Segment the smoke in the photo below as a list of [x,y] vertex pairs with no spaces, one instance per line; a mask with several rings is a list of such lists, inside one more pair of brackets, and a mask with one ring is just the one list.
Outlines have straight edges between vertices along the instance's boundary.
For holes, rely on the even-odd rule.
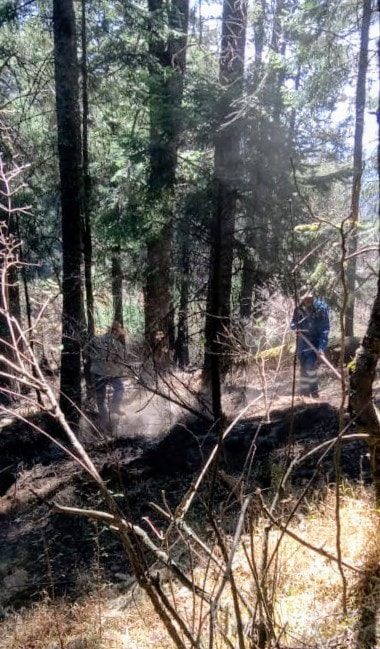
[[127,438],[142,437],[152,441],[156,441],[162,437],[173,427],[176,422],[186,414],[186,410],[178,405],[172,402],[166,397],[154,394],[143,388],[135,388],[132,390],[128,390],[122,404],[123,415],[120,418],[117,427],[118,436]]
[[210,414],[209,400],[203,393],[203,389],[200,371],[191,373],[173,371],[159,376],[151,374],[148,380],[145,374],[142,386],[136,381],[126,381],[124,398],[121,406],[122,414],[113,427],[118,437],[131,439],[141,437],[148,441],[157,441],[164,436],[179,421],[197,414],[201,415]]

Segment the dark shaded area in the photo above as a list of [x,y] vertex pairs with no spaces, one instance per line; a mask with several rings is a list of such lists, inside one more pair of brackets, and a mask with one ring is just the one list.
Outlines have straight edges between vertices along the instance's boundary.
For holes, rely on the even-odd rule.
[[[0,491],[5,495],[0,502],[0,551],[3,568],[1,577],[23,567],[28,573],[27,584],[7,599],[7,605],[16,606],[39,598],[46,592],[73,597],[93,586],[94,567],[106,579],[115,583],[129,572],[127,560],[118,538],[107,529],[86,520],[53,513],[50,506],[53,501],[82,507],[105,508],[97,489],[85,474],[70,460],[57,456],[56,448],[45,438],[19,422],[4,428],[0,436],[1,466],[5,468],[7,461],[12,461],[12,468],[0,475]],[[166,523],[148,502],[163,503],[163,492],[167,504],[174,510],[217,441],[216,433],[203,422],[192,418],[175,425],[161,441],[152,443],[143,438],[117,439],[99,444],[90,450],[90,454],[127,518],[151,532],[145,517],[158,529],[166,528]],[[336,409],[325,403],[297,405],[292,415],[291,409],[274,412],[270,424],[259,418],[248,418],[239,422],[224,442],[220,460],[220,469],[234,481],[244,473],[246,489],[260,488],[270,492],[274,476],[285,469],[289,460],[334,437],[338,430],[338,415]],[[341,466],[343,479],[370,481],[370,475],[366,444],[355,441],[343,445]],[[222,517],[222,524],[227,533],[233,530],[241,505],[223,478],[216,482],[214,503]],[[201,535],[205,534],[206,507],[210,485],[207,478],[191,509],[190,522]],[[333,455],[330,451],[321,465],[312,488],[317,493],[334,480]],[[295,470],[292,480],[294,486],[304,485],[314,473],[317,456]],[[42,423],[59,435],[56,423],[48,416]],[[22,478],[15,482],[21,467],[23,471]],[[146,552],[147,564],[152,560]]]
[[380,566],[376,563],[365,567],[366,572],[363,575],[358,585],[357,591],[359,594],[358,602],[359,614],[359,619],[356,628],[356,649],[377,649],[378,629],[380,605]]
[[[29,424],[20,420],[13,420],[10,425],[3,425],[0,431],[0,495],[4,495],[8,488],[16,479],[17,473],[22,469],[27,469],[38,463],[45,465],[51,462],[57,454],[57,446],[40,432],[36,431],[36,427],[47,433],[55,439],[63,439],[63,432],[61,426],[49,413],[42,413],[28,417]],[[11,480],[10,484],[6,485]]]
[[[253,460],[252,477],[258,487],[270,487],[270,478],[266,473],[273,463],[283,465],[289,453],[289,442],[293,449],[289,456],[293,458],[296,450],[301,455],[321,443],[336,436],[339,430],[338,411],[327,403],[297,405],[294,409],[273,411],[272,418],[269,423],[260,418],[241,419],[223,442],[220,465],[223,469],[233,474],[239,475],[251,454]],[[218,437],[206,423],[193,420],[176,424],[164,439],[144,453],[144,455],[129,466],[135,470],[139,469],[146,474],[163,474],[173,476],[179,473],[193,473],[199,470],[212,449],[218,442]],[[359,441],[354,441],[343,445],[341,466],[343,476],[353,480],[370,480],[370,470],[366,443]],[[299,483],[302,478],[311,476],[317,455],[294,471],[293,484]],[[333,480],[333,453],[329,453],[322,465],[322,471],[328,480]],[[353,427],[349,432],[356,432]]]

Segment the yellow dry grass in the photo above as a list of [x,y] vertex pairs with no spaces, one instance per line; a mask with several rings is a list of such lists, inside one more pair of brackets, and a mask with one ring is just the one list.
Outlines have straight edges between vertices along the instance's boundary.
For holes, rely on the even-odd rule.
[[[346,617],[342,613],[342,579],[337,564],[308,549],[287,535],[282,542],[275,578],[275,615],[278,629],[285,629],[285,636],[288,646],[299,646],[301,642],[318,645],[329,639],[336,639],[343,633],[350,629],[354,631],[360,612],[357,603],[359,593],[360,575],[347,568],[343,568],[348,584],[348,612]],[[371,505],[371,500],[367,491],[363,487],[355,492],[348,490],[342,495],[340,512],[342,557],[346,563],[363,570],[370,566],[378,564],[380,557],[376,514]],[[292,525],[290,529],[316,547],[321,547],[336,556],[335,493],[329,492],[323,504],[310,509],[309,513],[296,525]],[[273,547],[278,531],[271,542]]]
[[111,625],[102,615],[104,608],[104,599],[92,596],[81,602],[73,604],[60,599],[54,602],[47,600],[15,615],[3,625],[3,631],[0,641],[0,649],[62,649],[70,646],[70,641],[75,647],[74,638],[79,646],[74,649],[82,649],[79,645],[79,640],[83,641],[83,649],[119,649],[123,646],[120,641],[123,629],[114,618]]
[[[8,618],[2,625],[0,637],[0,649],[173,649],[173,644],[145,595],[139,592],[122,605],[123,598],[112,591],[104,590],[73,604],[63,600],[42,603]],[[285,535],[268,581],[268,590],[273,596],[275,628],[285,647],[309,646],[324,647],[329,641],[341,638],[343,643],[339,646],[362,648],[355,639],[362,599],[363,576],[345,568],[348,586],[348,614],[342,615],[341,596],[341,578],[336,564]],[[341,505],[342,555],[346,562],[360,569],[376,566],[380,557],[377,531],[378,519],[373,508],[371,490],[364,487],[351,488],[343,488]],[[331,489],[322,503],[309,505],[308,510],[291,524],[290,529],[311,544],[336,554],[335,499]],[[190,627],[195,620],[194,628],[199,628],[199,620],[203,618],[202,647],[208,647],[206,609],[200,610],[199,600],[195,605],[192,595],[178,583],[163,587],[169,598],[174,596],[175,606]],[[241,544],[234,559],[234,575],[239,588],[251,605],[255,605],[256,591],[245,553]],[[235,646],[236,629],[229,587],[223,593],[218,620],[219,627]],[[217,589],[216,582],[221,576],[209,568],[205,578],[205,567],[199,564],[194,573],[194,581],[210,590]],[[365,593],[367,609],[379,607],[380,582],[378,573]],[[256,528],[253,540],[255,560],[259,566],[262,547],[262,525]],[[214,648],[223,649],[228,646],[221,632],[217,632]],[[279,531],[273,529],[270,535],[270,553],[279,538]],[[248,535],[241,538],[247,549],[252,547]],[[248,614],[244,612],[244,622],[248,621]]]

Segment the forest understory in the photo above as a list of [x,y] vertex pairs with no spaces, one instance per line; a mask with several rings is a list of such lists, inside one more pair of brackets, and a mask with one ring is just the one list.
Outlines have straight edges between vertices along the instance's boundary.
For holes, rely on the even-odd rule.
[[379,207],[380,139],[378,2],[365,0],[0,0],[0,649],[380,649],[380,330]]
[[[1,649],[51,649],[172,647],[160,622],[153,624],[146,597],[138,585],[119,539],[101,524],[54,511],[55,504],[99,510],[105,506],[97,487],[79,466],[36,430],[36,426],[60,438],[59,424],[47,413],[28,415],[34,429],[21,421],[1,419],[0,502]],[[268,395],[267,409],[257,398],[252,382],[256,376],[239,373],[227,380],[223,397],[228,426],[244,406],[248,409],[232,428],[222,446],[214,485],[210,474],[205,477],[188,514],[188,523],[206,544],[213,530],[206,518],[211,488],[218,525],[229,548],[233,541],[244,497],[253,495],[253,529],[244,529],[234,561],[241,589],[254,599],[246,556],[242,548],[253,534],[258,557],[262,551],[265,512],[262,508],[270,503],[290,462],[312,451],[312,457],[296,467],[281,492],[280,521],[284,521],[301,496],[300,502],[289,528],[313,545],[334,553],[335,533],[334,487],[336,476],[333,449],[318,463],[325,442],[334,439],[339,431],[339,391],[333,381],[325,377],[320,401],[283,394]],[[340,464],[342,545],[343,560],[359,569],[359,574],[346,567],[349,598],[348,614],[342,615],[339,601],[340,577],[336,564],[285,534],[269,580],[273,601],[279,647],[364,649],[376,646],[380,588],[377,535],[367,443],[356,439],[342,443]],[[96,418],[84,417],[79,436],[125,516],[159,537],[167,523],[152,503],[174,513],[219,439],[209,422],[201,420],[136,386],[123,405],[124,415],[105,433],[95,430]],[[192,596],[152,554],[146,553],[147,565],[186,616],[194,615]],[[172,555],[183,571],[197,581],[208,560],[202,549],[194,554],[183,535],[173,535]],[[279,529],[272,526],[270,545],[278,539]],[[196,373],[189,373],[189,385],[197,386]],[[355,433],[355,425],[349,425],[345,434]],[[212,583],[213,575],[210,569],[205,577]],[[230,646],[221,639],[217,647]],[[226,630],[231,626],[226,612]],[[317,457],[313,450],[322,444]],[[288,369],[285,384],[291,379]],[[231,605],[225,593],[227,609]]]

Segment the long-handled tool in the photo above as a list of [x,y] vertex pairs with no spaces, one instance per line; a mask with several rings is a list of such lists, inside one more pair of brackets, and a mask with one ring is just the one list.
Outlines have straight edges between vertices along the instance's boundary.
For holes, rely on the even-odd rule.
[[330,362],[325,356],[324,354],[319,352],[318,350],[300,330],[299,334],[310,347],[318,356],[318,357],[322,363],[323,362],[334,374],[341,382],[342,378],[342,377],[340,373]]

